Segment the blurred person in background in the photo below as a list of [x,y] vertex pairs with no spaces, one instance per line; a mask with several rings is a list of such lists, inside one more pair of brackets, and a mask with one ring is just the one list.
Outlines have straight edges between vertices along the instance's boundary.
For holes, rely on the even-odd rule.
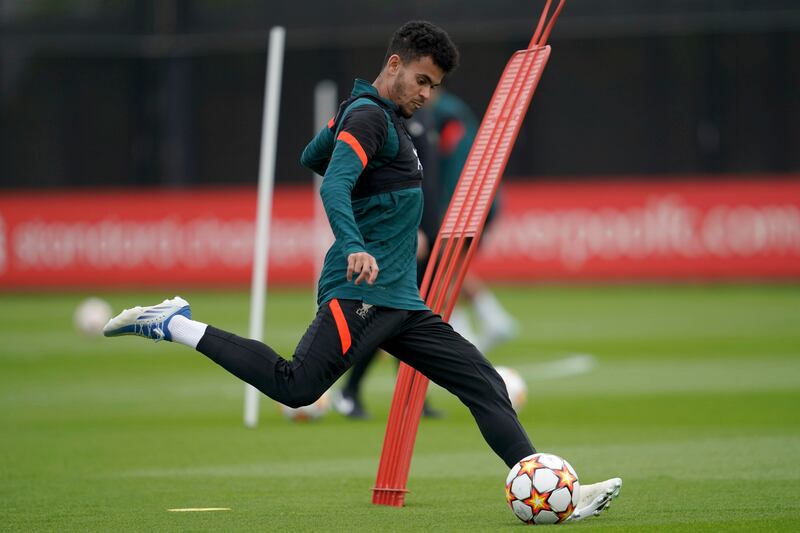
[[[450,92],[441,89],[433,92],[429,105],[438,136],[437,154],[439,166],[437,174],[440,210],[444,215],[454,193],[479,127],[479,122],[466,103]],[[449,321],[453,328],[474,344],[482,353],[487,353],[499,343],[513,338],[518,332],[518,323],[505,309],[495,296],[477,275],[468,270],[461,289],[460,301],[451,314]],[[501,188],[491,208],[484,229],[485,233],[499,213]],[[470,310],[474,314],[477,330],[473,327]]]

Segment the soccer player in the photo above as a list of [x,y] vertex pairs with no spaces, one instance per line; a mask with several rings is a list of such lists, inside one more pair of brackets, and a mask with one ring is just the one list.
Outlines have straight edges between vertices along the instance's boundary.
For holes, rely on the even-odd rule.
[[[422,170],[403,121],[414,114],[456,66],[459,54],[446,32],[429,22],[414,21],[404,24],[393,35],[380,72],[372,83],[357,78],[350,98],[342,103],[336,116],[311,141],[302,154],[301,164],[324,176],[320,194],[336,240],[327,253],[319,281],[317,314],[298,344],[292,359],[287,361],[268,346],[192,319],[189,303],[178,296],[154,306],[129,308],[110,320],[104,329],[105,336],[132,335],[181,343],[197,350],[236,376],[281,403],[294,408],[313,403],[357,360],[381,347],[458,397],[469,409],[489,446],[509,467],[535,450],[511,405],[502,379],[483,355],[422,302],[416,283],[416,239],[422,210]],[[577,516],[589,516],[604,509],[619,490],[621,481],[616,478],[582,489],[592,498],[581,498]]]

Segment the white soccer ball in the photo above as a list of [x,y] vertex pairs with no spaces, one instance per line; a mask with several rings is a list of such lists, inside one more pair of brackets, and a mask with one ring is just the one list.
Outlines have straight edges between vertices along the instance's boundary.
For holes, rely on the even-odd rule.
[[84,300],[77,306],[73,317],[74,327],[80,332],[88,336],[98,336],[102,335],[104,325],[112,318],[112,308],[105,300],[95,297],[91,297]]
[[309,405],[297,408],[292,408],[282,404],[278,404],[281,412],[288,420],[301,422],[306,421],[315,420],[323,416],[330,409],[330,397],[326,391],[322,396],[313,403]]
[[544,453],[536,453],[522,459],[511,468],[506,480],[506,499],[514,514],[522,521],[529,524],[553,524],[565,521],[574,511],[580,496],[580,485],[577,473],[567,461],[556,455]]
[[525,381],[517,371],[512,368],[501,366],[495,368],[502,378],[506,386],[511,403],[516,412],[519,413],[522,408],[525,404],[527,399],[527,387]]

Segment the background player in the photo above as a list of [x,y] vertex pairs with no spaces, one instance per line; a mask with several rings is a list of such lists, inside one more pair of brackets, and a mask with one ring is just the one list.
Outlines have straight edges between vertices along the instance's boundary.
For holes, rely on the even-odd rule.
[[[478,130],[479,122],[466,103],[447,90],[442,89],[434,92],[429,104],[438,138],[437,144],[439,209],[444,214],[456,189],[461,173]],[[455,329],[474,344],[481,352],[486,353],[499,343],[514,338],[518,329],[517,322],[505,309],[499,301],[477,275],[468,270],[462,286],[459,305],[454,308],[449,321]],[[492,205],[484,229],[484,233],[499,213],[501,189]],[[473,328],[470,314],[474,314],[477,329]],[[469,308],[463,306],[466,298]]]

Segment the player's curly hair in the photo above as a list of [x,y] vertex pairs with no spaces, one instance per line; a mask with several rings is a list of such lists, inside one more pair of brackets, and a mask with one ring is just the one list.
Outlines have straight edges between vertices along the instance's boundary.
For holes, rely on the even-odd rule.
[[409,21],[399,28],[392,37],[384,61],[384,66],[391,55],[396,54],[405,62],[415,60],[425,56],[430,56],[435,64],[446,73],[450,73],[458,66],[459,54],[455,45],[445,31],[437,26],[427,21]]

